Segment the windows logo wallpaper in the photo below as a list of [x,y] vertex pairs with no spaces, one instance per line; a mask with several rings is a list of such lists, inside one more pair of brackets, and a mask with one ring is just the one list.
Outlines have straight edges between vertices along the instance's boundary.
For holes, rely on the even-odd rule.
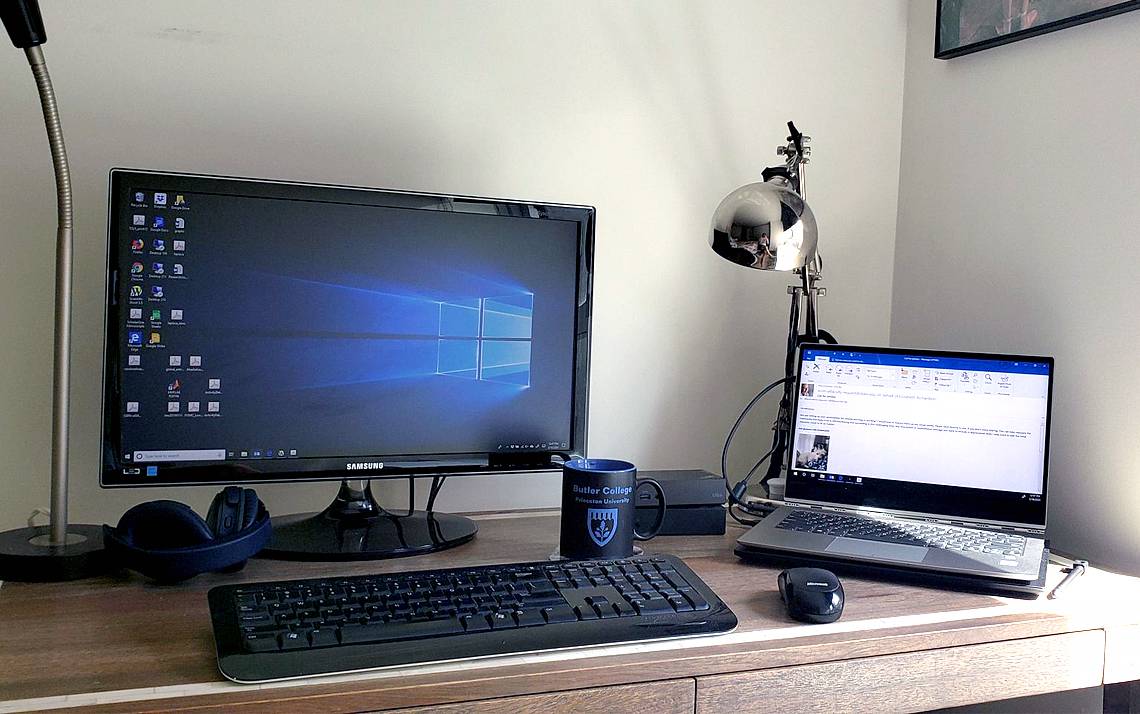
[[530,384],[533,311],[533,294],[524,293],[518,295],[481,298],[458,302],[445,302],[440,304],[437,373],[461,378],[508,383],[526,387]]

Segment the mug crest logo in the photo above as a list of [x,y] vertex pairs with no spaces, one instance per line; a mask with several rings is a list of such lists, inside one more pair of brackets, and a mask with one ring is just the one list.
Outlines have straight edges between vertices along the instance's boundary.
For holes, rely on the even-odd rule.
[[592,540],[600,547],[604,547],[611,541],[617,530],[618,509],[602,509],[588,508],[587,513],[587,529]]

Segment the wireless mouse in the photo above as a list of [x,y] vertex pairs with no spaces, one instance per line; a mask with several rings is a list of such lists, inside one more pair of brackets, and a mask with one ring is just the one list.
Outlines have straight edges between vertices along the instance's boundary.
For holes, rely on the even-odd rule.
[[844,592],[839,579],[830,571],[818,568],[801,567],[784,570],[778,577],[778,583],[781,596],[790,617],[799,621],[818,624],[835,622],[841,616],[844,605]]

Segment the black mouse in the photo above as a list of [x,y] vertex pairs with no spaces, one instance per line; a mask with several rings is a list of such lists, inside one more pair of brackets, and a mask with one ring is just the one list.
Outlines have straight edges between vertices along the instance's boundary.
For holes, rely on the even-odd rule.
[[818,568],[800,567],[784,570],[778,577],[778,583],[781,596],[790,617],[799,621],[818,624],[835,622],[841,616],[844,605],[844,592],[839,579],[830,571]]

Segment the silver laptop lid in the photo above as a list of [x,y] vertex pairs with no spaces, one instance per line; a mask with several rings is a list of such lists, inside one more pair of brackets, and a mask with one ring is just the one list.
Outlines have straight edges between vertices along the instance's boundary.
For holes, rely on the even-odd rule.
[[1042,531],[1045,525],[1048,452],[1053,358],[835,345],[805,345],[801,348],[788,463],[787,501],[795,503],[832,505],[855,509],[929,516],[958,521]]

